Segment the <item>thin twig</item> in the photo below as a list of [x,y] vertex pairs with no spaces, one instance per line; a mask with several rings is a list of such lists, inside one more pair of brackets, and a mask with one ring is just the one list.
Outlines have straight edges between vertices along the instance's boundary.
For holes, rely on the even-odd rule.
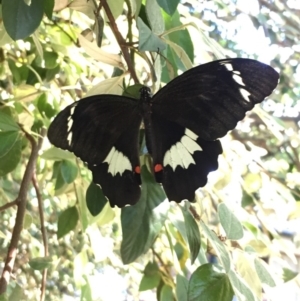
[[[36,194],[38,201],[39,214],[40,218],[41,230],[44,248],[44,256],[48,256],[48,247],[47,234],[44,221],[44,215],[42,198],[37,180],[36,176],[36,172],[34,171],[32,178],[32,182],[36,192]],[[46,284],[47,274],[47,269],[44,269],[42,277],[41,290],[40,301],[44,301],[45,297]]]
[[123,54],[123,55],[128,67],[128,69],[135,83],[135,84],[139,83],[131,58],[126,45],[126,42],[119,31],[115,21],[108,4],[106,0],[100,0],[100,4],[104,9],[108,18],[110,27],[114,34]]
[[5,210],[13,206],[17,205],[18,202],[17,199],[4,205],[0,207],[0,212]]
[[23,226],[24,217],[26,209],[27,194],[30,184],[35,167],[39,151],[43,142],[43,138],[46,134],[46,129],[42,129],[41,136],[38,140],[37,144],[35,140],[32,135],[28,133],[23,129],[22,129],[25,134],[26,138],[30,141],[32,148],[31,154],[27,164],[17,199],[17,205],[18,207],[14,226],[11,240],[2,274],[0,280],[0,295],[6,292],[7,286],[10,280],[10,278],[14,265],[17,253],[18,244]]

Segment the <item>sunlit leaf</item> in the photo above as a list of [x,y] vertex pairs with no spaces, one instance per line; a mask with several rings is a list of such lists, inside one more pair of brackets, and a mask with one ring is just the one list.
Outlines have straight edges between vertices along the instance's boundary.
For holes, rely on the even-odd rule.
[[218,207],[218,214],[220,221],[220,222],[224,229],[226,233],[226,237],[229,239],[236,240],[241,239],[243,236],[243,230],[242,226],[240,222],[236,217],[230,210],[226,205],[225,203],[220,203]]
[[201,225],[203,232],[202,232],[207,238],[213,247],[217,254],[226,272],[228,272],[230,269],[231,262],[230,257],[226,248],[224,244],[222,243],[214,232],[208,228],[206,224],[202,221],[201,220]]
[[276,284],[271,274],[268,270],[268,268],[267,264],[263,261],[261,259],[255,258],[254,261],[255,269],[262,283],[264,283],[270,286],[271,287],[275,287],[276,285]]
[[166,48],[166,44],[158,36],[153,33],[152,32],[142,20],[143,19],[139,18],[138,17],[137,24],[139,31],[139,50],[144,51],[151,51],[155,52],[162,51]]
[[177,300],[183,301],[187,301],[188,299],[188,289],[189,281],[183,276],[179,274],[176,277],[176,292]]

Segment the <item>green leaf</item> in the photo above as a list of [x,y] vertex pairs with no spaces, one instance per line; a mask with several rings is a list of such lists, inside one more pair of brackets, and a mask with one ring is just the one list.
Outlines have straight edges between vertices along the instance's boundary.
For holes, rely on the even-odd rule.
[[8,153],[1,157],[0,164],[0,177],[14,170],[17,166],[21,158],[21,152],[22,144],[22,140],[17,140],[13,146]]
[[40,113],[44,116],[44,115],[48,118],[54,117],[53,116],[57,113],[55,109],[49,104],[46,93],[42,93],[37,99],[37,107]]
[[54,147],[45,151],[41,156],[43,159],[50,160],[56,160],[54,161],[61,160],[65,160],[74,159],[74,155],[70,152]]
[[241,224],[234,214],[229,209],[224,202],[218,205],[218,214],[220,221],[220,222],[226,233],[227,238],[233,240],[237,240],[242,238],[243,236],[243,228]]
[[161,10],[156,1],[157,0],[147,0],[146,2],[146,6],[145,6],[147,18],[149,22],[153,33],[157,35],[162,34],[164,31],[164,21]]
[[94,300],[92,296],[92,288],[91,288],[89,280],[87,276],[85,275],[82,277],[86,280],[85,281],[86,284],[81,287],[81,292],[80,301],[92,301]]
[[226,248],[223,243],[221,243],[219,239],[215,233],[207,227],[205,223],[202,221],[200,222],[203,232],[201,232],[205,235],[213,247],[219,258],[226,272],[227,272],[230,270],[231,260],[230,262],[230,257]]
[[174,295],[173,297],[172,287],[168,285],[163,285],[163,286],[160,293],[160,299],[158,300],[163,301],[174,301]]
[[48,256],[49,257],[37,257],[30,260],[29,263],[30,267],[35,270],[43,270],[49,268],[53,265],[53,260],[52,258]]
[[206,301],[232,301],[234,295],[228,276],[224,273],[217,272],[212,264],[208,263],[199,267],[192,275],[189,282],[188,293],[188,300],[191,301],[205,300]]
[[95,183],[91,182],[86,192],[86,203],[89,210],[92,215],[95,216],[99,214],[102,211],[108,200],[107,199],[103,193],[102,189],[97,185]]
[[78,173],[78,169],[76,165],[71,161],[67,160],[63,160],[61,164],[61,173],[64,180],[67,184],[69,184],[73,182],[76,178]]
[[7,32],[13,40],[23,39],[27,37],[35,31],[38,27],[42,19],[44,11],[44,0],[31,0],[30,5],[27,5],[24,0],[2,0],[2,11],[3,21],[5,28]]
[[65,210],[59,215],[58,222],[58,226],[57,235],[58,239],[59,239],[71,231],[76,227],[79,217],[77,209],[74,205],[73,207],[70,207]]
[[161,278],[160,272],[158,266],[156,262],[148,262],[148,263],[145,268],[143,277],[140,283],[139,290],[139,291],[143,291],[153,289],[157,287],[160,282]]
[[44,11],[47,17],[51,20],[52,18],[52,16],[54,5],[55,0],[44,0]]
[[44,51],[43,58],[43,59],[39,56],[37,57],[36,62],[36,63],[39,67],[49,69],[53,69],[58,66],[58,55],[56,52],[50,51]]
[[286,282],[287,282],[293,279],[298,275],[299,275],[299,273],[294,271],[287,268],[284,268],[282,269],[283,273],[282,277],[285,283]]
[[9,132],[0,132],[0,158],[7,154],[12,148],[16,142],[19,136],[19,133],[16,131],[11,131]]
[[190,250],[191,262],[193,264],[199,253],[200,248],[201,244],[201,240],[199,228],[195,220],[191,214],[185,208],[181,207],[181,208],[183,215],[185,224],[186,234],[187,237]]
[[151,51],[155,52],[162,51],[166,48],[166,44],[156,35],[149,29],[142,20],[142,19],[138,17],[137,24],[139,31],[139,50],[144,51]]
[[276,285],[276,284],[271,274],[268,270],[267,266],[265,262],[259,259],[255,258],[254,261],[255,269],[262,283],[264,283],[270,286],[271,287],[275,287]]
[[187,279],[183,276],[179,274],[177,274],[176,279],[176,292],[177,300],[183,301],[187,301],[188,299],[188,287],[189,283]]
[[[194,48],[192,40],[188,30],[184,28],[182,23],[180,20],[180,15],[178,11],[176,11],[174,15],[172,17],[167,14],[163,13],[163,15],[165,22],[166,30],[172,30],[175,28],[180,28],[180,30],[173,31],[168,34],[167,38],[174,43],[182,48],[193,63],[194,59]],[[181,61],[181,57],[177,55],[176,56],[176,63],[179,69],[182,69],[184,67]]]
[[24,288],[17,284],[12,290],[11,294],[10,294],[8,299],[5,299],[9,301],[24,300],[26,299],[24,292]]
[[233,289],[238,301],[245,301],[243,300],[252,301],[256,301],[256,299],[253,293],[246,283],[241,279],[235,271],[231,270],[228,273],[229,278]]
[[180,1],[181,0],[157,0],[157,1],[159,5],[165,12],[171,16],[174,14]]
[[166,201],[164,192],[159,184],[157,184],[152,175],[148,170],[146,166],[143,166],[141,174],[142,178],[142,191],[140,201],[135,205],[122,208],[121,219],[123,238],[121,245],[121,255],[124,265],[134,261],[138,257],[149,249],[158,233],[159,233],[165,221],[169,207],[169,202]]
[[0,130],[3,131],[19,131],[20,129],[20,128],[13,118],[9,115],[1,111],[0,112]]

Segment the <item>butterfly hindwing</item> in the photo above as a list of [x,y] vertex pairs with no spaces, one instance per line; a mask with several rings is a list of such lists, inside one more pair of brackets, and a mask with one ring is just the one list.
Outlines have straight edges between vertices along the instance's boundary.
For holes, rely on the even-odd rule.
[[147,140],[148,146],[151,150],[153,159],[154,172],[157,182],[162,183],[167,196],[171,202],[171,200],[179,202],[185,199],[193,201],[195,197],[195,190],[204,186],[207,182],[207,175],[218,168],[218,157],[222,152],[222,148],[219,141],[206,141],[200,138],[193,132],[187,128],[185,128],[180,125],[160,118],[152,113],[151,122],[151,128],[146,131],[148,138]]
[[243,119],[246,112],[252,109],[254,105],[263,101],[266,96],[270,95],[277,85],[279,76],[277,72],[271,67],[257,61],[248,59],[226,59],[212,62],[198,66],[187,71],[173,80],[155,94],[153,98],[152,112],[164,118],[177,123],[192,130],[203,139],[208,140],[214,140],[225,135],[230,130],[236,127],[238,121]]
[[140,184],[138,142],[139,130],[142,118],[139,112],[136,100],[125,97],[113,95],[102,95],[88,97],[72,104],[59,113],[49,128],[48,135],[50,142],[56,146],[70,151],[87,163],[89,168],[93,174],[93,181],[101,186],[104,193],[110,201],[111,206],[115,205],[122,207],[128,204],[134,204],[139,200],[140,194]]

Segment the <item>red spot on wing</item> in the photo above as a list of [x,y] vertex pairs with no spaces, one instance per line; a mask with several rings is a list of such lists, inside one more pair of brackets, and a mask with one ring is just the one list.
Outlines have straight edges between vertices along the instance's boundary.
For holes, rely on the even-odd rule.
[[140,166],[136,166],[134,170],[136,172],[134,173],[140,174],[141,173],[141,169]]
[[157,172],[159,172],[163,170],[163,168],[161,164],[156,164],[154,167],[154,171]]

